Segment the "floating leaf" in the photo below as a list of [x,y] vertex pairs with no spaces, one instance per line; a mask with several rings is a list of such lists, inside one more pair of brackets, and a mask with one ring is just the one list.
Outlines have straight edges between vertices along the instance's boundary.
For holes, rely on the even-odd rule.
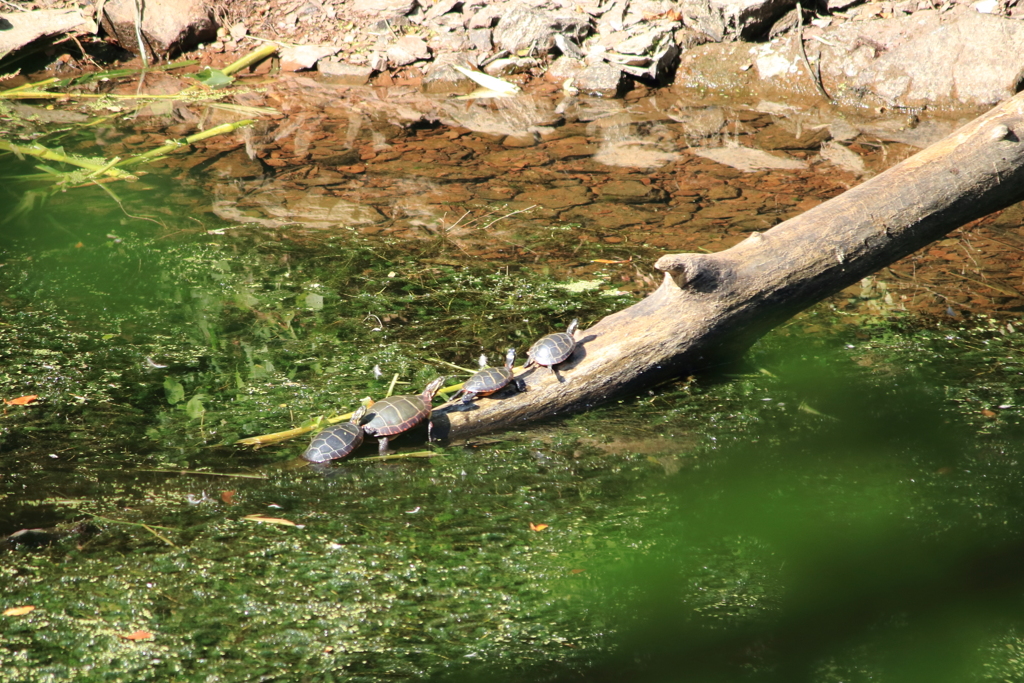
[[29,605],[15,607],[9,608],[3,611],[2,616],[21,616],[29,613],[36,609],[35,606]]
[[535,524],[531,522],[530,525],[530,529],[535,532],[539,532],[544,530],[550,525],[544,524]]
[[211,68],[207,66],[197,74],[194,77],[208,87],[214,89],[224,87],[230,84],[235,80],[220,70]]
[[4,403],[8,405],[26,405],[35,401],[39,399],[38,395],[26,395],[28,396],[23,396],[9,400],[4,400]]
[[195,394],[186,404],[185,409],[188,416],[192,419],[199,419],[203,417],[205,413],[205,409],[202,403],[202,399],[206,396],[202,394]]
[[133,641],[153,639],[154,635],[148,632],[140,630],[138,630],[130,634],[125,635],[123,634],[119,634],[120,638]]
[[297,524],[289,520],[281,518],[269,517],[257,514],[248,515],[243,518],[244,520],[262,523],[266,523],[287,526],[300,527]]
[[165,380],[163,384],[167,401],[169,404],[174,405],[184,400],[185,392],[182,384],[173,379],[168,377]]

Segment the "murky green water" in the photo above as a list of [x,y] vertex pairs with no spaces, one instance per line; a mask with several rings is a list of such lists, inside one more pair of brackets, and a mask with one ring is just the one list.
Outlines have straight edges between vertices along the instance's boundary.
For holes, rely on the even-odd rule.
[[[316,415],[344,412],[366,395],[381,398],[395,373],[402,393],[489,352],[492,361],[579,315],[586,324],[635,300],[569,284],[564,268],[545,273],[531,253],[498,264],[451,250],[442,240],[396,241],[345,230],[315,238],[288,229],[224,225],[205,212],[210,200],[158,174],[141,187],[117,187],[123,208],[97,187],[73,190],[3,225],[0,252],[0,398],[39,395],[30,405],[8,405],[0,421],[0,533],[43,529],[5,542],[0,561],[4,608],[34,606],[28,614],[0,617],[0,679],[20,681],[487,680],[1020,680],[1024,543],[1021,456],[1024,339],[1014,318],[977,315],[936,322],[896,313],[872,284],[857,298],[828,301],[762,340],[744,359],[712,376],[684,379],[576,416],[438,452],[437,458],[373,462],[354,458],[324,472],[294,466],[307,438],[252,452],[232,445],[237,438],[295,427]],[[623,245],[616,256],[650,256],[641,245]],[[246,520],[252,514],[291,524]]]

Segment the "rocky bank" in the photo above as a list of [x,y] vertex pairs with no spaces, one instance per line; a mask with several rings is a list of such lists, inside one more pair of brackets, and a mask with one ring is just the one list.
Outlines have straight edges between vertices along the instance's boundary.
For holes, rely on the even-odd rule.
[[[477,87],[453,66],[480,70],[522,86],[544,83],[588,96],[617,97],[631,90],[665,85],[767,97],[806,96],[852,107],[961,109],[988,107],[1020,89],[1024,80],[1024,8],[1017,0],[890,0],[862,3],[855,0],[827,0],[802,6],[791,0],[406,0],[251,0],[211,3],[200,0],[150,0],[139,17],[131,0],[108,0],[97,5],[64,2],[22,3],[25,11],[0,14],[0,23],[10,27],[0,48],[15,52],[29,43],[74,35],[80,47],[99,37],[149,61],[193,55],[216,67],[269,41],[279,44],[281,70],[314,71],[346,84],[416,85],[428,92],[466,92]],[[81,61],[67,40],[51,51],[64,70],[74,69]]]

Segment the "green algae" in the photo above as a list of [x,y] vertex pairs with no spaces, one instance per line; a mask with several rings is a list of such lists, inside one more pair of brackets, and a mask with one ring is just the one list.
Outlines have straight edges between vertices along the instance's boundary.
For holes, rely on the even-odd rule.
[[[48,501],[71,519],[93,519],[89,528],[41,549],[16,548],[3,559],[8,604],[35,604],[32,614],[9,619],[1,655],[7,680],[87,680],[101,670],[103,680],[226,680],[487,678],[545,680],[627,674],[682,680],[747,677],[767,680],[801,662],[815,671],[810,680],[859,680],[912,667],[926,654],[948,669],[945,681],[970,670],[979,652],[994,652],[985,672],[1012,669],[1015,631],[991,632],[1007,615],[976,595],[970,586],[944,580],[964,555],[985,558],[1004,545],[1018,543],[1023,508],[1012,440],[1018,424],[1010,407],[994,421],[964,409],[964,396],[1003,396],[1007,388],[988,384],[968,365],[952,366],[947,360],[967,348],[992,350],[974,361],[1008,363],[1024,349],[1024,339],[1001,324],[984,320],[970,328],[899,329],[863,340],[857,325],[842,339],[775,334],[756,346],[732,379],[712,376],[583,414],[524,438],[474,449],[450,449],[428,463],[344,463],[325,474],[306,470],[269,471],[266,481],[142,475],[90,468],[100,480],[91,498]],[[958,618],[959,647],[937,637],[932,647],[906,648],[905,640],[926,627],[922,614],[938,624]],[[633,434],[661,440],[677,467],[647,455],[603,448]],[[887,585],[891,583],[931,590],[926,609]],[[141,528],[97,520],[95,516],[159,526],[174,548]],[[857,614],[862,603],[874,606],[868,617],[829,631],[830,619]],[[285,518],[299,527],[260,524],[243,518],[253,514]],[[155,638],[134,643],[121,637],[138,629]],[[802,317],[801,324],[828,322],[828,311]],[[230,506],[219,494],[233,489]],[[943,389],[955,380],[961,394]]]

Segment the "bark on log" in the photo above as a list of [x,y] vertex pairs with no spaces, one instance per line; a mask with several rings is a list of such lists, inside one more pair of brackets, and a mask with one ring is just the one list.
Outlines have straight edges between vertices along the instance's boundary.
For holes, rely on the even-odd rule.
[[786,319],[970,221],[1024,200],[1024,96],[1022,92],[939,142],[855,188],[765,232],[757,233],[730,249],[714,254],[675,254],[663,256],[654,266],[666,274],[662,286],[645,299],[575,334],[579,344],[572,358],[559,367],[560,381],[543,367],[523,375],[528,392],[478,399],[467,409],[461,406],[441,408],[432,414],[434,439],[456,439],[594,406],[605,400],[743,353],[755,340]]

